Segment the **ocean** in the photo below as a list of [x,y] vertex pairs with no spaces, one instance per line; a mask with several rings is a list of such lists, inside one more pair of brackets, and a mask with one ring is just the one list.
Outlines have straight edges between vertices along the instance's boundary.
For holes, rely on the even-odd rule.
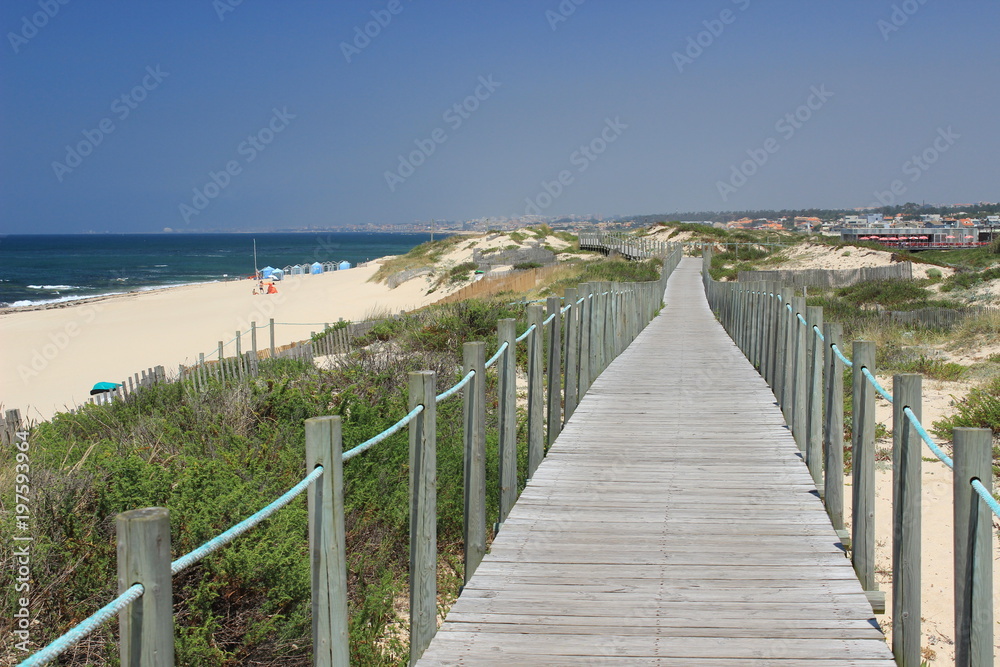
[[254,272],[254,240],[257,248],[257,268],[269,266],[278,268],[303,263],[348,261],[353,265],[383,256],[401,254],[428,240],[429,234],[336,233],[193,234],[8,235],[0,237],[0,307],[34,305],[111,294],[251,276]]

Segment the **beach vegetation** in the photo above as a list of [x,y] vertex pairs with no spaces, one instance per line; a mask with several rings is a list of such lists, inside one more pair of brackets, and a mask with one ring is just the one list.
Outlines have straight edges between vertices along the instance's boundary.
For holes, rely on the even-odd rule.
[[[35,547],[34,590],[39,590],[37,643],[47,642],[116,595],[114,515],[137,507],[164,506],[171,510],[171,545],[175,559],[270,503],[305,475],[304,420],[314,416],[341,415],[346,449],[389,427],[407,411],[407,372],[434,369],[440,393],[460,378],[462,343],[472,340],[486,341],[488,354],[496,350],[496,320],[514,316],[524,331],[524,306],[501,297],[442,305],[381,322],[368,335],[352,340],[350,352],[324,370],[300,360],[261,360],[259,377],[211,381],[197,390],[189,381],[160,384],[135,393],[130,401],[86,406],[72,414],[62,414],[31,429],[33,483],[38,495],[31,529]],[[312,659],[307,516],[304,499],[297,500],[254,529],[174,578],[177,663],[204,665],[253,664],[307,665]],[[355,664],[399,664],[405,662],[408,547],[408,439],[405,430],[345,464],[346,512],[352,660]],[[443,601],[456,597],[461,576],[462,450],[462,401],[455,399],[438,405],[438,532],[442,566],[440,588]],[[70,655],[71,664],[117,663],[117,624],[110,622]],[[498,467],[495,422],[488,429],[487,467]],[[496,478],[487,492],[491,526],[496,518]],[[487,378],[487,403],[496,403],[496,380]],[[14,618],[9,595],[0,605],[5,618]],[[0,515],[0,529],[9,534],[13,516]],[[521,485],[525,483],[526,451],[519,452]]]
[[457,245],[466,241],[467,237],[460,235],[453,235],[418,245],[405,254],[385,259],[374,275],[370,278],[370,282],[385,282],[390,277],[401,272],[416,269],[428,268],[433,270],[436,264],[446,254],[454,250]]

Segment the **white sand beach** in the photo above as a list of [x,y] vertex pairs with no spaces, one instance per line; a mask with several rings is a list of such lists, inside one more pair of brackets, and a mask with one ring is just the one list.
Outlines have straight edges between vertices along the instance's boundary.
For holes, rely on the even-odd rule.
[[[231,342],[237,330],[246,332],[254,320],[257,324],[258,349],[270,344],[266,323],[274,317],[276,346],[302,340],[338,318],[357,321],[375,313],[396,313],[425,305],[443,296],[440,291],[426,296],[426,280],[412,280],[390,291],[386,285],[366,282],[379,268],[380,260],[361,267],[318,275],[292,276],[279,283],[277,295],[252,295],[255,282],[248,280],[202,284],[112,296],[56,308],[0,313],[0,340],[4,351],[0,365],[0,402],[4,409],[19,408],[28,419],[41,420],[86,401],[94,382],[120,382],[128,375],[160,364],[171,374],[176,374],[179,364],[192,364],[201,352],[208,356],[217,349],[218,341]],[[250,335],[243,335],[243,351],[250,349]],[[234,355],[234,343],[226,346],[226,356]]]

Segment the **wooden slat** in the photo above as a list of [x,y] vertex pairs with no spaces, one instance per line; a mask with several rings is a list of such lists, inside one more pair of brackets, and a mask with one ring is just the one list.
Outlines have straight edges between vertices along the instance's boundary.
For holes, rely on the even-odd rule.
[[419,665],[736,665],[889,666],[893,659],[841,543],[831,525],[812,478],[767,386],[719,326],[706,305],[695,261],[684,261],[669,282],[665,309],[589,388],[504,523],[488,555],[463,590]]

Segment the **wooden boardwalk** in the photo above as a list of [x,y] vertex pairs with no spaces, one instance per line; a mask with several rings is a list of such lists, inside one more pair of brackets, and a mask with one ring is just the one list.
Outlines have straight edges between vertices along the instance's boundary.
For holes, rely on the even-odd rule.
[[700,260],[684,260],[669,282],[664,311],[596,381],[517,502],[483,563],[454,605],[419,665],[568,665],[591,664],[726,665],[893,665],[892,656],[770,391],[714,319],[704,297],[699,274]]

